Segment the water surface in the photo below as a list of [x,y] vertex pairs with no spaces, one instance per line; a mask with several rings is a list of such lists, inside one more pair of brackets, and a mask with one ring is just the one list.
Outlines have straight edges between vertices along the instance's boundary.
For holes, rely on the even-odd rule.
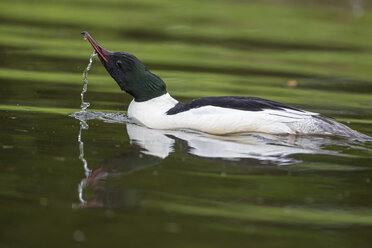
[[130,52],[138,57],[155,73],[164,79],[172,96],[183,101],[205,96],[238,95],[267,98],[332,117],[365,134],[372,135],[372,32],[372,12],[367,2],[311,1],[256,1],[248,3],[243,1],[119,1],[27,1],[18,0],[0,2],[0,83],[0,151],[1,247],[247,247],[370,247],[372,226],[371,180],[372,144],[338,137],[318,136],[279,136],[263,134],[248,134],[216,136],[187,130],[169,131],[148,129],[131,123],[125,115],[131,98],[120,90],[95,57],[89,76],[89,88],[83,99],[91,104],[86,112],[80,112],[83,73],[92,52],[91,46],[81,38],[80,31],[87,30],[108,50]]

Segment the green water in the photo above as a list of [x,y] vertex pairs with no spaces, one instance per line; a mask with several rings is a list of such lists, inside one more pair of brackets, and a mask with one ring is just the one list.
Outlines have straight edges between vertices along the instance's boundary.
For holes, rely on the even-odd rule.
[[80,32],[86,30],[108,50],[129,52],[136,55],[155,73],[164,79],[172,96],[184,101],[203,96],[230,95],[255,96],[279,101],[332,117],[365,134],[372,135],[372,11],[370,3],[358,1],[269,1],[186,1],[52,0],[6,0],[0,2],[0,200],[0,247],[372,247],[372,215],[372,144],[333,137],[288,137],[257,134],[233,135],[220,137],[187,131],[166,131],[152,130],[131,124],[124,114],[132,97],[122,93],[95,57],[89,76],[89,87],[84,99],[91,103],[88,114],[71,116],[80,109],[84,70],[92,52],[90,44],[82,39]]

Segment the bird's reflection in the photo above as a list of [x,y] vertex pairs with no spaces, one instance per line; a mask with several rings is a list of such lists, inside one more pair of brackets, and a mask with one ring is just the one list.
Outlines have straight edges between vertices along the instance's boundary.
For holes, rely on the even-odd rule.
[[172,153],[175,149],[175,144],[177,141],[186,145],[181,146],[181,152],[202,158],[238,161],[238,160],[251,159],[257,160],[258,164],[263,164],[272,163],[276,165],[286,165],[298,162],[296,159],[289,157],[293,154],[326,153],[332,153],[321,148],[328,143],[326,138],[322,137],[303,137],[292,135],[284,135],[286,136],[263,134],[240,134],[220,136],[185,130],[179,131],[150,129],[136,124],[127,123],[127,132],[132,144],[136,144],[143,149],[142,153],[150,155],[164,159]]
[[[305,137],[290,135],[285,136],[262,134],[242,134],[219,136],[185,130],[159,130],[151,129],[131,123],[124,115],[94,112],[78,112],[71,115],[80,121],[80,128],[78,136],[79,149],[80,153],[79,158],[82,162],[85,172],[85,176],[79,184],[78,191],[80,203],[74,207],[129,207],[136,206],[140,198],[140,192],[135,189],[125,189],[108,184],[106,179],[124,176],[158,164],[176,151],[194,157],[217,160],[227,163],[241,164],[245,166],[270,164],[275,165],[287,165],[300,162],[291,156],[297,154],[335,154],[335,151],[326,150],[324,146],[337,143],[337,140],[324,137]],[[131,149],[116,157],[108,159],[101,163],[97,169],[90,170],[84,155],[84,147],[82,131],[89,128],[87,120],[98,119],[108,122],[114,122],[125,123],[131,146]]]

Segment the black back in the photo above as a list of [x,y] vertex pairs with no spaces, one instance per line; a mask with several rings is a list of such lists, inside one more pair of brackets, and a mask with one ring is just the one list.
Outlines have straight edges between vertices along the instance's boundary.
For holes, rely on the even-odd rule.
[[282,103],[264,99],[253,97],[224,96],[220,97],[208,97],[196,99],[190,102],[186,103],[182,103],[180,102],[175,106],[167,111],[167,115],[173,115],[187,111],[191,109],[198,108],[205,106],[212,106],[219,107],[228,108],[247,111],[261,111],[267,109],[279,110],[288,109],[305,112],[301,110]]

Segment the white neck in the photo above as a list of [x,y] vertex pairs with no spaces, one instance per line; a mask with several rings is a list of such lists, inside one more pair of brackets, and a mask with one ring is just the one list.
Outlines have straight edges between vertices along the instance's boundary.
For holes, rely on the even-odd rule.
[[169,109],[175,106],[179,102],[173,98],[167,93],[163,95],[143,102],[137,102],[133,100],[130,104],[128,110],[128,117],[149,127],[156,127],[156,122],[160,122],[164,121],[164,117]]
[[161,108],[158,110],[167,110],[175,106],[178,102],[178,101],[169,95],[169,92],[158,97],[153,98],[149,100],[142,102],[135,102],[133,99],[132,104],[133,102],[133,100],[136,104],[147,105],[145,106],[152,105],[156,105],[157,108]]

